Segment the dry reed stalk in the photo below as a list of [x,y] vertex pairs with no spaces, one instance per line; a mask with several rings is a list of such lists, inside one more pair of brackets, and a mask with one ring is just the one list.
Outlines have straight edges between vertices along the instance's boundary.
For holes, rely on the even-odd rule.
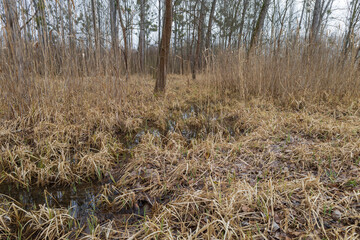
[[[170,75],[169,88],[164,98],[157,98],[152,93],[153,80],[144,77],[133,77],[129,83],[122,83],[123,95],[111,94],[110,78],[88,77],[73,82],[71,91],[65,88],[67,81],[63,76],[49,79],[35,78],[33,87],[28,90],[34,96],[28,110],[16,115],[5,99],[1,98],[0,147],[0,169],[2,173],[0,181],[16,183],[30,188],[35,185],[48,186],[70,184],[78,181],[97,182],[105,185],[97,198],[100,209],[117,213],[108,219],[95,218],[69,229],[63,223],[75,221],[66,208],[54,209],[43,206],[36,210],[24,210],[19,203],[0,197],[0,236],[15,239],[20,231],[24,238],[53,238],[69,237],[89,239],[153,239],[204,239],[301,238],[356,239],[359,235],[359,155],[360,105],[355,93],[339,80],[339,67],[325,74],[327,65],[319,60],[318,66],[322,73],[307,67],[301,76],[296,67],[297,59],[289,65],[290,58],[279,59],[272,63],[268,58],[253,56],[250,62],[236,62],[225,75],[215,67],[213,76],[201,75],[196,82],[189,83],[182,77]],[[121,211],[142,209],[141,204],[151,209],[147,215],[139,217],[134,213],[124,221]],[[357,80],[344,73],[345,82],[357,85]],[[288,80],[287,75],[303,80],[302,85]],[[298,92],[299,86],[311,86],[303,92]],[[235,64],[250,67],[237,70]],[[331,84],[323,91],[319,88],[326,83]],[[92,225],[91,233],[84,229]],[[273,71],[276,66],[285,68]],[[284,86],[288,93],[280,91]],[[235,84],[236,92],[230,91]]]

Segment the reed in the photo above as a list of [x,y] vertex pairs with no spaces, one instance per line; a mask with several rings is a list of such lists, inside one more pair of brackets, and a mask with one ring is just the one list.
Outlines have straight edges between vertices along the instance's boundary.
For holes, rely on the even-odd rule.
[[[97,183],[101,189],[96,197],[94,214],[82,220],[70,214],[68,206],[56,207],[45,204],[27,210],[22,203],[0,194],[0,238],[9,239],[235,239],[271,238],[288,239],[359,239],[359,212],[360,105],[357,91],[359,82],[357,66],[341,58],[338,52],[325,44],[310,52],[303,44],[272,53],[265,49],[259,50],[248,58],[242,51],[218,53],[208,58],[206,70],[193,82],[189,76],[171,75],[165,96],[153,95],[154,80],[148,75],[132,75],[128,82],[119,71],[118,75],[108,69],[100,71],[97,75],[82,72],[79,65],[65,73],[64,66],[53,72],[30,71],[31,84],[25,85],[29,98],[24,102],[21,93],[5,86],[14,84],[6,71],[1,74],[0,125],[0,184],[11,184],[30,189],[38,184],[44,188],[65,185],[73,187],[81,183]],[[37,60],[31,65],[39,67]]]

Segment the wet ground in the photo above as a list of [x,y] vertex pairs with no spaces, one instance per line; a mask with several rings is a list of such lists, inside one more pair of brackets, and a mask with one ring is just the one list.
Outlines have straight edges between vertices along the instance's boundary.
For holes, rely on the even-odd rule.
[[75,218],[80,219],[85,216],[96,215],[96,197],[102,187],[98,185],[85,184],[76,186],[66,186],[46,188],[33,186],[28,189],[21,188],[13,184],[1,184],[0,189],[1,197],[11,201],[16,200],[24,210],[35,210],[39,209],[39,205],[44,205],[49,208],[64,208],[69,209],[69,214]]
[[[129,215],[141,217],[151,212],[151,207],[147,204],[142,202],[136,203],[132,208],[125,208],[115,214],[111,209],[98,209],[97,202],[104,183],[90,184],[81,184],[66,186],[49,187],[45,188],[40,186],[32,186],[28,188],[23,188],[15,184],[2,183],[0,186],[0,197],[8,199],[8,201],[17,201],[24,210],[35,210],[39,209],[39,205],[44,205],[50,208],[64,208],[69,210],[69,214],[80,221],[85,221],[92,216],[96,216],[100,219],[106,219],[119,218],[123,217],[128,220],[127,215]],[[179,132],[189,142],[195,138],[202,138],[207,135],[215,132],[211,124],[218,120],[218,116],[209,115],[196,106],[192,106],[186,111],[181,112],[180,116],[175,116],[171,114],[168,119],[166,129],[160,129],[153,126],[147,126],[143,129],[131,134],[124,143],[129,154],[140,142],[144,134],[149,133],[160,139],[164,139],[167,134],[171,132]],[[200,129],[192,126],[185,123],[191,118],[195,119],[201,115],[205,116],[206,122]],[[234,132],[230,126],[225,132],[230,136],[234,136]],[[186,122],[179,127],[178,122],[179,117],[181,121]]]

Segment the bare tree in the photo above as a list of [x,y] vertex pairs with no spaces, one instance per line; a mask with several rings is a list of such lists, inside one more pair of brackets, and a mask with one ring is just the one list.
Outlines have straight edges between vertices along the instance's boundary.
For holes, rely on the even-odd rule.
[[162,15],[161,17],[162,7],[162,3],[161,5],[162,0],[158,0],[158,44],[160,47],[161,35],[161,23]]
[[117,19],[116,8],[115,4],[116,4],[115,0],[109,0],[110,12],[110,20],[111,36],[111,40],[112,48],[114,55],[115,59],[117,54],[118,40],[118,36]]
[[232,38],[233,34],[238,27],[238,16],[240,11],[240,7],[241,1],[237,1],[232,9],[229,9],[230,20],[232,20],[229,23],[228,41],[228,47],[231,48],[232,44]]
[[144,72],[145,59],[145,21],[146,15],[145,17],[146,0],[140,0],[140,24],[139,43],[138,47],[139,55],[139,59],[140,71],[143,72]]
[[[67,58],[69,62],[68,63],[67,70],[69,74],[69,76],[74,74],[77,66],[76,49],[75,36],[73,22],[73,8],[75,8],[75,6],[73,0],[69,0],[67,1],[68,13],[68,34],[69,44],[70,50]],[[70,79],[68,77],[68,83]]]
[[45,11],[45,4],[44,0],[37,0],[39,1],[33,0],[33,2],[35,10],[35,15],[37,19],[36,24],[37,22],[38,34],[39,38],[44,46],[44,48],[47,48],[47,43],[48,33],[46,16]]
[[270,3],[270,0],[263,0],[263,2],[259,15],[252,33],[252,35],[248,51],[248,55],[250,53],[255,44],[257,44],[258,39],[263,27],[266,15],[267,14]]
[[207,31],[205,47],[207,50],[210,46],[211,34],[212,30],[212,26],[214,15],[216,4],[217,0],[213,0],[212,2],[211,9],[209,17],[208,27]]
[[350,5],[350,10],[349,8],[350,16],[348,17],[347,24],[347,31],[345,36],[343,49],[345,58],[349,55],[348,54],[352,49],[354,45],[354,43],[355,29],[360,20],[360,0],[353,0]]
[[310,42],[313,42],[317,40],[319,31],[320,30],[321,18],[321,0],[316,0],[315,2],[315,6],[314,6],[312,22],[311,29]]
[[69,25],[69,36],[70,50],[73,52],[75,52],[75,39],[73,27],[72,12],[73,2],[72,0],[68,0],[68,7]]
[[243,3],[243,9],[241,18],[239,34],[238,44],[238,48],[240,48],[241,43],[243,35],[244,26],[246,13],[249,5],[249,0],[244,0]]
[[162,33],[161,46],[159,52],[159,57],[158,76],[155,87],[155,92],[165,92],[167,67],[168,58],[170,45],[171,32],[172,22],[172,0],[165,0],[165,12],[164,25]]
[[45,12],[45,1],[43,0],[38,0],[36,3],[35,0],[32,2],[35,2],[34,3],[36,11],[39,15],[37,15],[38,19],[37,24],[38,22],[39,39],[41,39],[41,42],[43,46],[42,48],[44,63],[44,68],[45,76],[47,76],[48,70],[48,66],[53,64],[51,64],[52,59],[47,56],[51,55],[52,54],[48,52],[50,51],[49,44],[49,36],[48,29],[47,20]]
[[204,28],[205,10],[206,6],[205,4],[205,0],[201,0],[200,10],[200,14],[197,23],[198,21],[197,38],[196,49],[194,61],[193,60],[192,78],[195,79],[196,77],[196,71],[201,68],[201,53],[203,42]]
[[119,0],[115,0],[117,1],[117,8],[118,10],[120,23],[122,31],[124,44],[124,52],[123,50],[124,56],[125,67],[126,75],[126,80],[130,79],[129,78],[129,74],[128,53],[127,34],[127,30],[123,20],[122,11],[121,9]]
[[326,22],[325,16],[331,8],[334,1],[335,0],[316,0],[315,3],[313,13],[311,28],[310,36],[309,38],[311,43],[315,42],[318,40],[321,26],[323,22]]
[[24,64],[23,59],[23,46],[21,40],[21,34],[19,25],[18,20],[18,16],[16,4],[16,1],[10,0],[4,0],[4,5],[6,21],[6,30],[7,44],[13,63],[14,68],[13,71],[15,74],[14,78],[17,84],[24,83],[24,77],[23,68]]
[[92,20],[94,35],[95,47],[95,51],[94,54],[96,65],[97,70],[99,67],[99,58],[100,52],[99,54],[100,49],[99,42],[99,35],[96,23],[96,19],[95,0],[91,0],[92,19]]

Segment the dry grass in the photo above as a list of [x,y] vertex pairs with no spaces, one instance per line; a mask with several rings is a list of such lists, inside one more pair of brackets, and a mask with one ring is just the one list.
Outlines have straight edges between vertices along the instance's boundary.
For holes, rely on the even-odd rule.
[[359,74],[359,62],[349,59],[345,59],[341,50],[341,42],[331,40],[327,39],[322,44],[312,47],[305,47],[303,42],[289,42],[285,44],[279,49],[274,50],[270,47],[258,50],[259,54],[251,55],[248,59],[244,50],[220,53],[208,59],[209,63],[207,70],[211,82],[216,83],[217,89],[234,92],[240,97],[244,99],[250,99],[255,97],[276,99],[286,105],[290,104],[301,108],[304,103],[310,100],[323,101],[327,102],[331,101],[336,102],[340,99],[342,101],[351,99],[350,101],[359,96],[360,79]]
[[163,97],[153,96],[153,80],[135,75],[129,83],[119,82],[121,91],[114,92],[111,78],[84,78],[72,83],[70,91],[63,88],[66,84],[66,79],[37,79],[36,86],[30,90],[32,96],[29,111],[22,113],[5,101],[1,100],[0,147],[0,169],[3,183],[17,183],[30,189],[34,186],[70,185],[79,182],[98,182],[102,184],[102,189],[97,198],[97,216],[87,216],[86,222],[73,217],[66,208],[50,208],[45,204],[30,210],[25,209],[22,204],[0,195],[0,237],[6,239],[37,239],[252,239],[359,239],[360,177],[360,127],[359,100],[353,96],[342,101],[332,100],[330,94],[327,100],[294,98],[287,104],[274,98],[244,97],[225,89],[219,92],[205,74],[196,81],[189,81],[184,77],[170,76],[167,94]]

